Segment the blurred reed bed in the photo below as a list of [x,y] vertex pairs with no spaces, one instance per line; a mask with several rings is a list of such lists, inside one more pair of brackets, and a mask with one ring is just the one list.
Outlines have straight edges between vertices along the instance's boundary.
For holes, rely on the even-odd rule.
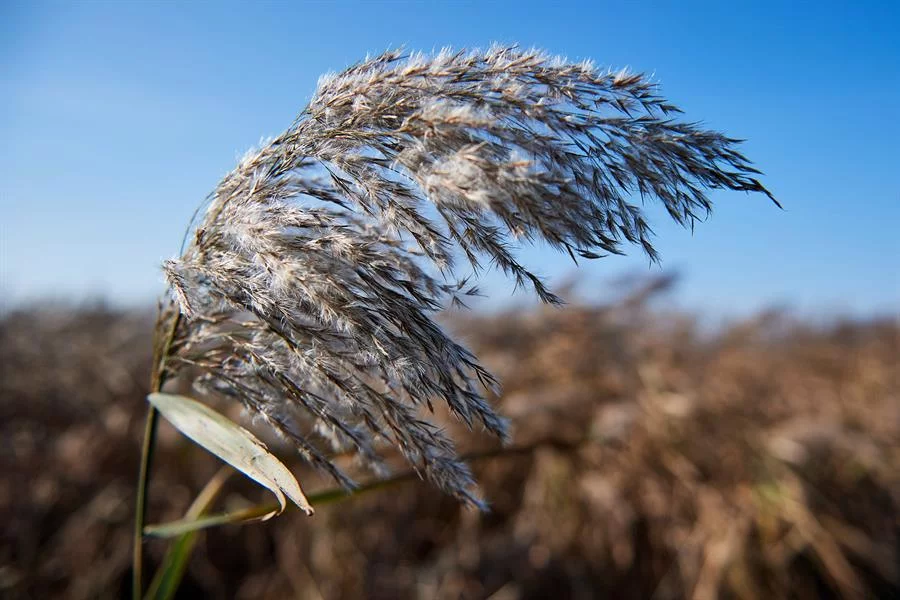
[[[513,311],[491,316],[451,316],[448,325],[505,384],[495,406],[510,418],[513,448],[505,456],[476,461],[472,467],[492,512],[482,515],[430,486],[405,483],[321,508],[311,520],[295,512],[261,525],[220,528],[203,533],[178,597],[247,598],[540,598],[545,597],[748,598],[895,597],[900,591],[898,506],[900,502],[900,324],[889,320],[810,322],[779,312],[765,313],[710,334],[690,315],[659,311],[653,301],[670,283],[655,279],[615,301]],[[0,546],[0,596],[14,598],[113,598],[128,594],[134,469],[139,454],[140,422],[150,367],[151,316],[102,308],[57,308],[20,309],[0,321],[0,517],[4,524]],[[149,510],[155,521],[178,518],[219,464],[167,427],[162,429]],[[496,449],[493,437],[472,433],[447,414],[437,414],[464,453]],[[220,509],[260,501],[265,493],[235,476],[227,485]],[[331,481],[298,462],[292,465],[308,491],[331,487]],[[160,562],[165,544],[152,540],[147,546],[149,562]]]

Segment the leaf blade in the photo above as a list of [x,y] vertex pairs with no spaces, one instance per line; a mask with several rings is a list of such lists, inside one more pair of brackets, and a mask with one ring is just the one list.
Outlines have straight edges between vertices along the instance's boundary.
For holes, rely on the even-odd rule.
[[266,445],[248,431],[206,405],[187,397],[173,394],[153,393],[146,398],[176,429],[202,447],[272,492],[277,500],[281,509],[262,517],[266,519],[283,511],[288,498],[309,516],[314,512],[299,483],[287,467],[267,449]]

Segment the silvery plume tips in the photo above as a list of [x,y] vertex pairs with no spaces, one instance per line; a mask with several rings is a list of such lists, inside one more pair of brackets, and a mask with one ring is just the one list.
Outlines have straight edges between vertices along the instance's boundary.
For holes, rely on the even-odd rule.
[[477,504],[471,473],[459,458],[450,437],[422,416],[440,402],[462,421],[505,439],[508,425],[485,400],[485,389],[497,390],[497,382],[467,349],[450,338],[435,321],[436,312],[477,292],[474,283],[485,266],[492,265],[547,303],[560,301],[517,255],[517,244],[541,241],[574,257],[595,258],[636,245],[656,259],[642,202],[660,201],[675,221],[690,226],[710,211],[709,190],[728,189],[769,194],[735,140],[686,121],[643,75],[602,70],[518,48],[494,47],[486,51],[444,52],[433,55],[385,53],[322,79],[310,103],[286,131],[245,156],[210,195],[181,255],[163,266],[176,310],[182,314],[166,366],[168,372],[192,377],[198,389],[238,401],[297,448],[305,458],[349,488],[354,483],[331,459],[335,452],[351,451],[369,466],[378,469],[388,448],[396,449],[429,480],[448,493]]

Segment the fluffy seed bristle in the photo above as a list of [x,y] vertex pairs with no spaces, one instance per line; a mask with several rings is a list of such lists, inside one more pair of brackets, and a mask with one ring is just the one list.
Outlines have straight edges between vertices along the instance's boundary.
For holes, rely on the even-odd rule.
[[658,95],[656,87],[639,74],[602,72],[588,62],[574,64],[533,51],[496,46],[484,52],[442,52],[432,57],[388,52],[321,79],[315,96],[288,130],[245,157],[219,185],[183,256],[166,263],[165,272],[184,318],[168,368],[173,371],[189,366],[201,372],[197,383],[209,391],[237,399],[295,445],[306,458],[349,487],[353,483],[330,459],[327,449],[352,447],[370,465],[379,466],[384,445],[394,446],[432,482],[463,500],[474,502],[471,476],[444,432],[420,417],[421,409],[442,401],[461,419],[505,439],[508,425],[484,399],[483,388],[498,384],[469,351],[449,338],[433,319],[435,312],[475,291],[457,276],[462,263],[477,273],[485,259],[549,303],[560,301],[516,256],[512,242],[542,240],[567,253],[588,258],[621,251],[627,241],[656,257],[643,211],[627,200],[635,195],[661,201],[675,220],[688,226],[712,208],[705,192],[718,188],[768,193],[731,138],[669,117],[681,112]]

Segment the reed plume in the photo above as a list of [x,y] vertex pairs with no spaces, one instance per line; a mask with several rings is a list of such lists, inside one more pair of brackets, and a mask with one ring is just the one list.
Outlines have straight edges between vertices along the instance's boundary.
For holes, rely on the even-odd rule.
[[560,300],[516,255],[517,243],[540,241],[575,257],[596,258],[634,244],[656,260],[644,211],[630,199],[659,200],[676,222],[689,226],[709,213],[711,188],[760,192],[773,199],[737,148],[739,141],[679,119],[679,110],[660,96],[656,86],[642,75],[604,70],[517,48],[495,47],[488,50],[405,56],[393,50],[322,79],[311,101],[286,131],[247,155],[212,193],[181,256],[163,266],[175,301],[162,314],[158,356],[168,376],[190,374],[199,390],[236,400],[295,445],[304,457],[349,488],[354,482],[329,457],[336,451],[351,450],[371,468],[382,467],[385,447],[396,447],[426,478],[450,494],[477,504],[469,470],[458,458],[451,439],[421,415],[437,402],[444,403],[463,421],[506,440],[508,425],[485,400],[485,389],[496,389],[498,383],[467,349],[449,337],[435,321],[436,312],[471,295],[483,265],[492,264],[549,304]]

